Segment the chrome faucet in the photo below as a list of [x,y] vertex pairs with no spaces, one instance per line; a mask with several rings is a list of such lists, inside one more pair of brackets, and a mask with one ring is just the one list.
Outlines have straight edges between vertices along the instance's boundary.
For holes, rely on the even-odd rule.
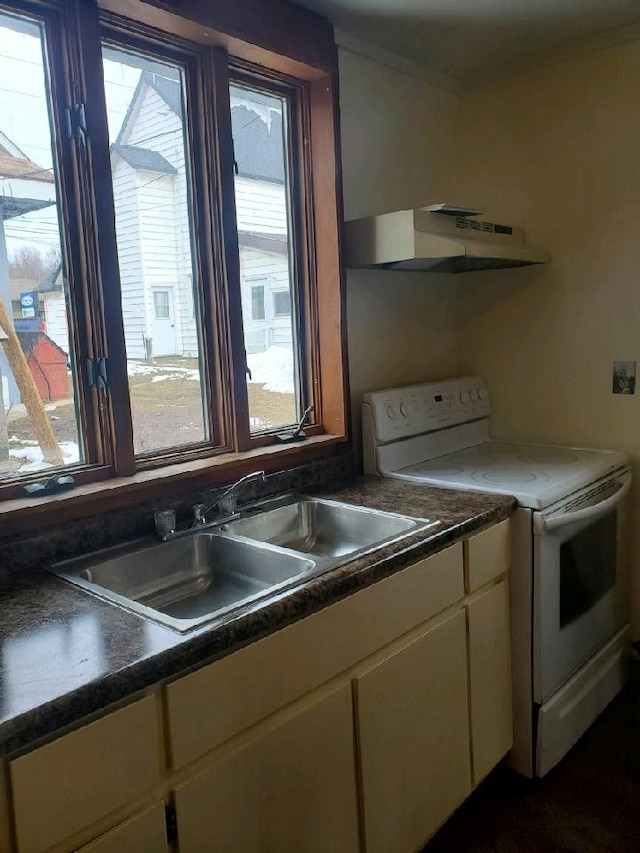
[[[221,492],[211,504],[207,505],[203,503],[192,506],[193,520],[189,527],[177,529],[175,510],[161,510],[155,513],[154,519],[157,537],[164,541],[189,534],[195,529],[211,526],[236,514],[239,490],[244,484],[259,479],[266,483],[266,475],[264,471],[259,471],[248,474],[236,481]],[[216,507],[218,511],[217,517],[209,521],[207,516]]]
[[238,493],[242,486],[257,479],[266,482],[266,475],[264,471],[260,471],[247,474],[229,486],[220,493],[210,505],[198,504],[193,507],[194,517],[193,526],[196,527],[202,526],[208,523],[207,516],[211,510],[217,507],[219,517],[227,518],[234,515],[237,511]]

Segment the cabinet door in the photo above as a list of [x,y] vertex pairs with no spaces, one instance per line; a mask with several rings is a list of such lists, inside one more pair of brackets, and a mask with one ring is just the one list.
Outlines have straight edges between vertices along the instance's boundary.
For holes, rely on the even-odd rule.
[[408,853],[420,848],[471,791],[465,614],[461,610],[356,679],[357,721],[361,761],[366,853]]
[[283,722],[265,732],[240,749],[177,788],[175,795],[180,853],[314,853],[358,853],[358,831],[351,690],[345,686],[310,705],[306,704],[298,713],[282,712]]
[[471,717],[473,770],[474,784],[478,784],[501,759],[511,747],[513,738],[508,585],[501,581],[468,605],[469,632],[470,697]]
[[10,762],[10,773],[18,853],[40,853],[79,833],[153,788],[160,781],[160,765],[158,723],[155,696],[147,696],[55,740]]
[[92,842],[78,849],[78,853],[124,853],[128,851],[139,853],[167,853],[168,847],[166,836],[164,803],[159,802],[111,830]]

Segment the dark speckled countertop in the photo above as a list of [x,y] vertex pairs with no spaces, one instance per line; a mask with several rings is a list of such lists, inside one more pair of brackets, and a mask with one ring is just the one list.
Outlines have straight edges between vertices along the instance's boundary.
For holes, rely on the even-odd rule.
[[176,632],[99,599],[41,570],[7,578],[0,584],[2,615],[0,623],[0,755],[11,753],[78,720],[155,683],[238,648],[326,606],[442,548],[487,524],[507,518],[516,506],[512,497],[416,486],[392,480],[366,478],[346,488],[326,495],[351,503],[441,521],[440,525],[376,550],[327,573],[237,612],[220,623],[211,623],[185,635]]

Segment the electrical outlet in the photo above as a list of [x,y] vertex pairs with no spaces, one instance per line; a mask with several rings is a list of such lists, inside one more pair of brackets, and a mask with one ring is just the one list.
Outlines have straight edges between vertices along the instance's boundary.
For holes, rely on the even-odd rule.
[[635,394],[636,372],[636,361],[614,361],[613,364],[612,390],[613,394],[622,394],[631,395]]

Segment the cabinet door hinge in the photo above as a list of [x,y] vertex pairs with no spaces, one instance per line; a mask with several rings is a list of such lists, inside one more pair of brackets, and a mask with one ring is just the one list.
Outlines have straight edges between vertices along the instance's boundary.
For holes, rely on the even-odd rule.
[[87,135],[87,128],[85,103],[78,103],[72,105],[65,110],[65,114],[68,139],[76,138],[85,142]]
[[177,840],[177,819],[175,806],[171,805],[165,805],[165,814],[166,834],[167,844],[171,844]]
[[87,358],[87,369],[88,383],[90,388],[95,388],[107,391],[109,387],[107,369],[107,357],[98,357],[96,358]]

